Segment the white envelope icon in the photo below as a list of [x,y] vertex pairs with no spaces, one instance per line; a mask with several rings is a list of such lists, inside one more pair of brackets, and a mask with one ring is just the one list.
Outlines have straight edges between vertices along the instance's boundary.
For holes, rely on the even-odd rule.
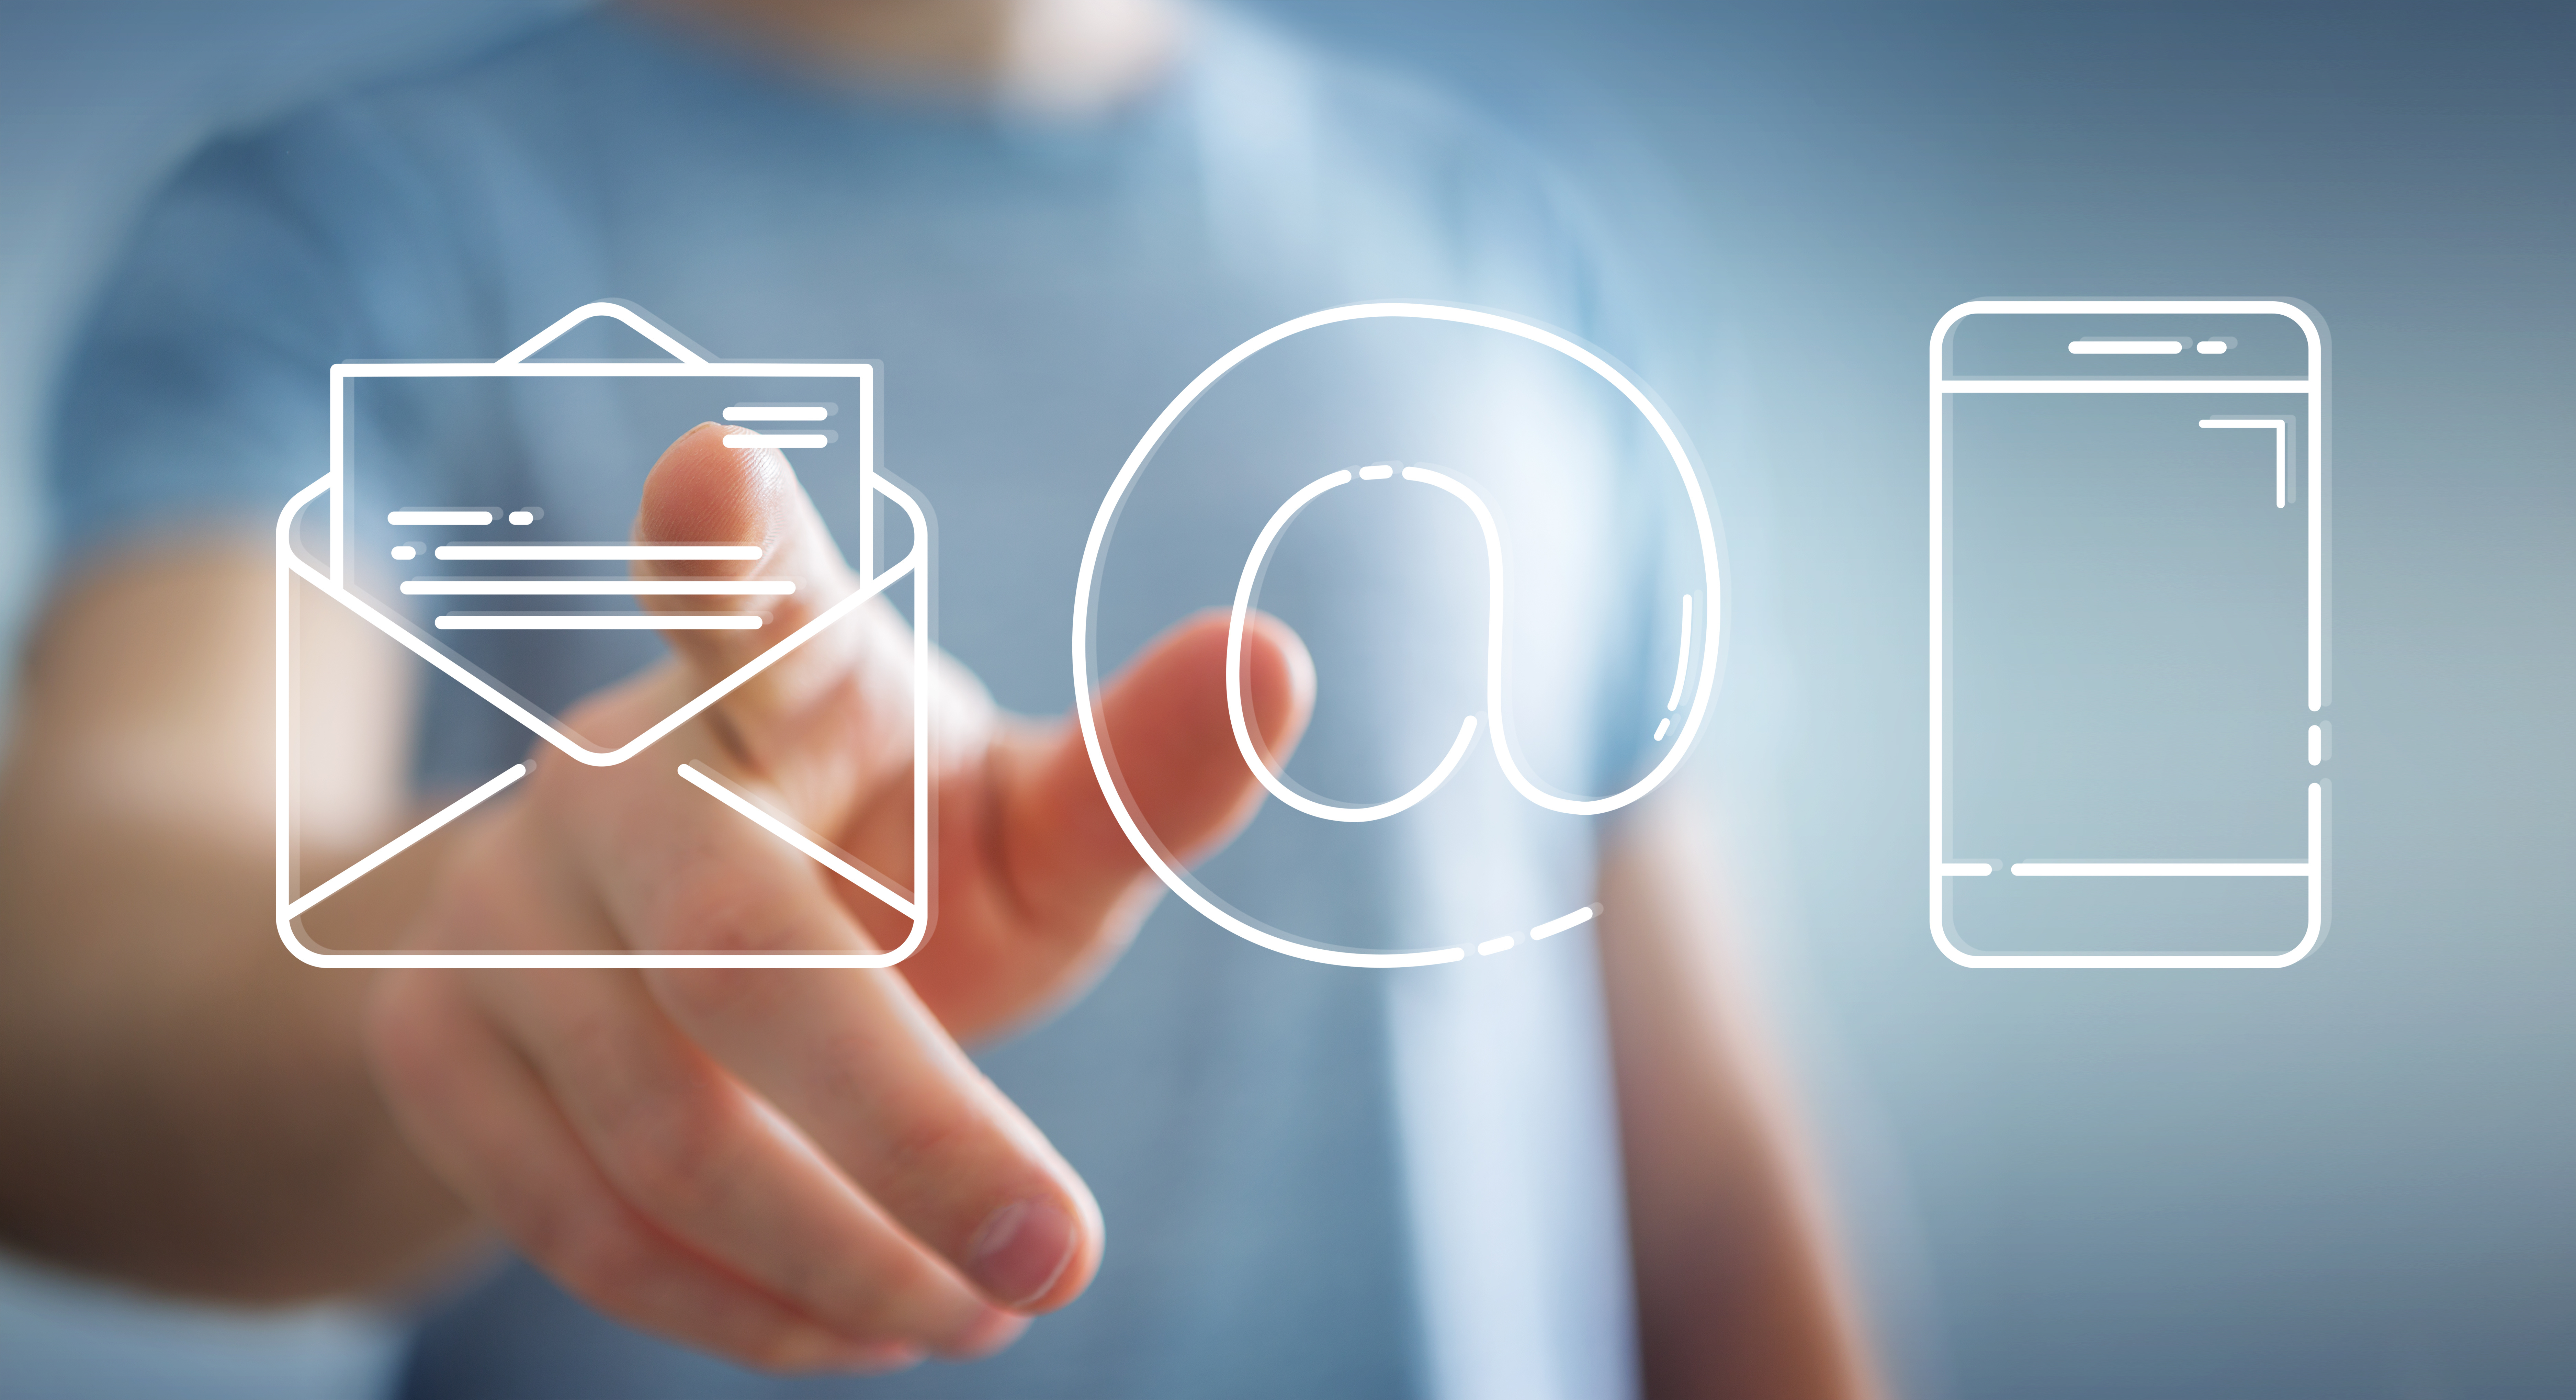
[[[276,921],[281,940],[298,959],[324,967],[888,967],[920,947],[932,920],[928,716],[930,523],[919,502],[875,469],[875,368],[872,364],[712,361],[625,303],[599,302],[581,306],[496,362],[339,363],[331,368],[331,470],[285,503],[276,530]],[[890,907],[910,923],[901,944],[879,953],[332,952],[314,945],[297,927],[300,917],[424,838],[514,784],[528,770],[517,763],[326,880],[295,890],[296,789],[291,765],[298,722],[291,679],[298,672],[290,603],[297,579],[374,627],[580,764],[601,768],[653,758],[657,742],[771,664],[898,584],[912,588],[912,867],[909,893],[875,876],[689,764],[677,764],[678,776]],[[723,381],[768,381],[746,392],[799,380],[831,381],[858,398],[854,416],[834,404],[728,406],[726,419],[751,424],[855,419],[861,517],[858,589],[613,751],[592,747],[437,639],[446,629],[654,628],[668,619],[628,613],[463,613],[441,616],[430,631],[371,600],[352,578],[350,396],[356,384],[387,380],[513,380],[709,380],[718,394],[731,390]],[[620,320],[671,354],[671,360],[620,361],[531,360],[535,352],[594,316]],[[617,562],[648,556],[626,545],[491,543],[394,546],[392,558]],[[635,591],[604,579],[405,581],[401,592],[510,595],[611,595]],[[395,527],[530,526],[542,510],[398,509],[385,517]],[[910,547],[900,560],[878,570],[875,507],[882,496],[910,521]],[[310,504],[329,496],[329,558],[318,566],[293,543],[295,522]],[[744,427],[727,439],[793,448],[822,448],[840,437],[831,432],[774,432],[764,427]],[[705,614],[702,625],[729,626],[724,614]]]

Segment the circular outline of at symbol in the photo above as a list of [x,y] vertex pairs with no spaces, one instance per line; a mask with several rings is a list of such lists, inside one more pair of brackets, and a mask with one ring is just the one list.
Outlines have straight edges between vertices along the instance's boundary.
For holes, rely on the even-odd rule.
[[1679,764],[1700,728],[1714,691],[1721,630],[1720,577],[1714,525],[1696,467],[1676,430],[1646,393],[1603,357],[1563,335],[1499,313],[1428,303],[1382,302],[1326,309],[1287,321],[1245,341],[1203,371],[1157,417],[1123,464],[1102,502],[1086,541],[1076,590],[1071,639],[1076,714],[1096,780],[1130,843],[1167,888],[1209,919],[1248,941],[1291,957],[1338,966],[1380,968],[1422,966],[1463,960],[1464,947],[1388,952],[1346,950],[1309,944],[1240,916],[1197,885],[1155,842],[1128,807],[1099,735],[1090,642],[1093,586],[1104,544],[1124,497],[1165,435],[1204,392],[1249,357],[1289,337],[1319,327],[1357,320],[1405,319],[1447,322],[1484,328],[1534,342],[1575,360],[1610,384],[1644,417],[1671,458],[1691,506],[1708,589],[1700,677],[1679,735],[1653,770],[1623,792],[1592,800],[1551,799],[1541,805],[1573,814],[1590,815],[1615,810],[1639,799],[1662,783]]

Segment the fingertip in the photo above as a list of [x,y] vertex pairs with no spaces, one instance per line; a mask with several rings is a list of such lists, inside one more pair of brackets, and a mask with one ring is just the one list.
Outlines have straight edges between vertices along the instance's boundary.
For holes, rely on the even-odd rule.
[[679,436],[661,455],[646,480],[634,532],[638,542],[772,543],[793,494],[793,473],[782,455],[766,447],[725,447],[726,428],[708,421]]
[[1269,614],[1254,612],[1246,615],[1242,650],[1243,692],[1248,716],[1253,720],[1263,747],[1276,758],[1295,745],[1312,714],[1317,686],[1314,659],[1295,630]]
[[[1187,730],[1204,730],[1224,748],[1233,747],[1226,719],[1225,669],[1230,627],[1229,614],[1210,608],[1183,620],[1154,644],[1122,681],[1133,678],[1164,697],[1147,726],[1160,730],[1175,724]],[[1278,760],[1295,745],[1312,713],[1316,688],[1316,667],[1300,636],[1284,622],[1266,613],[1250,612],[1245,615],[1241,652],[1242,696],[1245,712],[1262,747]]]
[[1053,1284],[1021,1310],[1033,1314],[1054,1311],[1079,1298],[1096,1275],[1105,1250],[1105,1225],[1101,1210],[1086,1184],[1076,1177],[1068,1183],[1076,1228],[1076,1247]]
[[[1245,768],[1230,721],[1227,694],[1228,613],[1209,609],[1187,618],[1155,641],[1108,688],[1101,701],[1102,729],[1122,784],[1148,829],[1182,859],[1192,858],[1247,819],[1262,793],[1255,776]],[[1245,618],[1241,662],[1243,708],[1256,746],[1275,772],[1295,746],[1314,705],[1315,665],[1293,628],[1257,612]],[[1113,825],[1096,834],[1099,847],[1123,852],[1126,840]],[[1066,765],[1087,764],[1077,738],[1067,734]]]

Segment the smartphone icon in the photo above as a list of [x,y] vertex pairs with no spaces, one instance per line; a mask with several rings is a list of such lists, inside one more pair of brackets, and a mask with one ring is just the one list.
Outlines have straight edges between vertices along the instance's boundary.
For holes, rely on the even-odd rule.
[[2324,331],[2307,307],[2283,300],[1975,300],[1945,313],[1930,340],[1929,929],[1947,958],[1971,968],[2278,968],[2298,962],[2322,939],[2327,918],[2326,375]]

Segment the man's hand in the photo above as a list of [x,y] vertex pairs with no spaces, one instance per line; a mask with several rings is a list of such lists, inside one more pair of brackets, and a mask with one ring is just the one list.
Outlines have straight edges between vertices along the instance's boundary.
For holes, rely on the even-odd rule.
[[[1104,965],[1142,915],[1141,866],[1098,791],[1077,729],[999,717],[972,679],[946,661],[932,683],[938,924],[924,948],[896,970],[512,970],[404,972],[382,980],[367,1033],[379,1080],[405,1131],[432,1169],[569,1289],[619,1319],[765,1367],[867,1367],[989,1352],[1084,1289],[1100,1259],[1103,1225],[1084,1183],[957,1045],[1063,998]],[[626,765],[591,770],[541,745],[522,790],[449,849],[410,941],[423,948],[872,952],[904,936],[895,913],[672,775],[683,760],[710,769],[880,870],[910,869],[911,648],[900,617],[873,601]],[[728,450],[710,424],[674,443],[647,481],[638,540],[765,544],[768,575],[796,582],[754,631],[672,631],[673,662],[586,701],[570,722],[595,742],[621,743],[859,586],[783,459],[766,449]],[[1132,799],[1161,838],[1186,855],[1223,840],[1257,805],[1260,790],[1237,756],[1223,704],[1225,620],[1207,616],[1164,636],[1103,696],[1103,723]],[[1294,635],[1264,620],[1245,639],[1246,693],[1273,753],[1293,745],[1311,704],[1312,670]],[[721,573],[732,565],[659,565],[665,575]]]

